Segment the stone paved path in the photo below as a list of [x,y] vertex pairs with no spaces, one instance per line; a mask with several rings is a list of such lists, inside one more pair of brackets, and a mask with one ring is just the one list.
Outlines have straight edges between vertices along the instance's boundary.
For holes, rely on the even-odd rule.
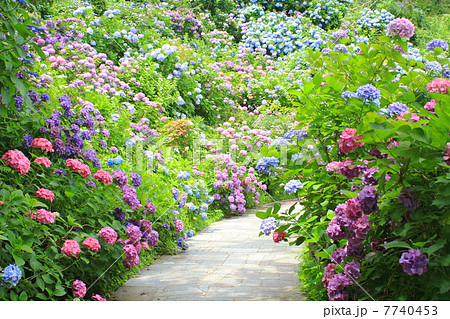
[[[279,301],[290,300],[305,300],[304,296],[295,288],[298,284],[296,275],[298,247],[290,247],[287,242],[274,243],[271,236],[258,236],[261,220],[255,216],[255,212],[267,209],[270,204],[255,210],[249,210],[245,215],[221,220],[210,225],[189,240],[189,249],[173,256],[162,256],[151,265],[145,268],[138,275],[126,282],[109,300],[137,301],[164,300],[193,301],[210,300],[217,301],[228,300],[232,301],[275,300]],[[293,201],[282,201],[283,209],[290,207]]]

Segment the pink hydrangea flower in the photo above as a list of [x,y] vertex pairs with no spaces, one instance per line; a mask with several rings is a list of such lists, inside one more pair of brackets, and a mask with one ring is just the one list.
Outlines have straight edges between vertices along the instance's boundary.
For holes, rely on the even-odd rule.
[[66,162],[66,166],[71,169],[78,172],[82,173],[82,175],[85,179],[86,178],[91,175],[91,173],[88,165],[81,163],[79,160],[75,159],[67,159]]
[[46,157],[37,157],[34,161],[35,163],[43,165],[47,167],[50,167],[51,165],[51,161]]
[[61,250],[62,253],[69,257],[74,256],[78,256],[81,251],[81,250],[77,241],[75,240],[66,240],[63,245],[62,249]]
[[389,23],[387,27],[388,33],[388,35],[393,36],[398,36],[402,38],[410,39],[414,34],[415,28],[412,22],[409,20],[405,18],[396,18]]
[[113,180],[113,179],[110,173],[102,170],[98,170],[94,175],[94,178],[101,182],[101,183],[108,184],[112,184]]
[[142,249],[147,250],[149,250],[149,246],[147,242],[141,242],[141,245]]
[[41,188],[36,191],[35,196],[39,198],[48,199],[51,201],[53,201],[55,196],[54,193],[49,190],[44,188]]
[[97,301],[105,301],[107,300],[103,298],[98,294],[94,295],[93,294],[92,299],[93,299]]
[[346,128],[341,134],[339,141],[338,140],[340,150],[345,153],[348,153],[365,144],[356,141],[362,139],[361,136],[357,136],[355,139],[355,135],[357,130],[356,129]]
[[184,228],[184,226],[183,221],[178,219],[177,221],[176,219],[175,227],[175,231],[178,232],[182,232]]
[[36,148],[49,152],[54,152],[52,143],[48,140],[44,138],[36,138],[32,140],[31,147]]
[[73,297],[76,298],[83,298],[86,294],[86,285],[83,281],[79,280],[75,280],[72,285],[73,287]]
[[94,252],[98,252],[101,247],[99,241],[95,238],[86,238],[82,243],[83,247],[90,250]]
[[20,151],[13,150],[9,150],[3,155],[1,159],[6,161],[6,165],[7,165],[14,169],[15,171],[21,173],[19,174],[25,175],[29,170],[30,166],[30,162],[28,158]]
[[427,90],[428,92],[441,93],[449,93],[448,88],[449,86],[450,88],[450,81],[443,78],[437,78],[432,81],[432,82],[427,84]]
[[105,240],[107,244],[113,246],[116,241],[118,236],[114,229],[113,229],[110,227],[103,227],[99,232],[99,237],[104,239]]
[[433,99],[433,100],[430,101],[425,104],[424,108],[429,111],[432,112],[434,112],[436,104],[437,104],[437,101]]
[[35,212],[32,212],[30,215],[31,218],[36,220],[41,223],[45,224],[50,223],[54,223],[55,219],[55,214],[51,212],[44,209],[39,209]]

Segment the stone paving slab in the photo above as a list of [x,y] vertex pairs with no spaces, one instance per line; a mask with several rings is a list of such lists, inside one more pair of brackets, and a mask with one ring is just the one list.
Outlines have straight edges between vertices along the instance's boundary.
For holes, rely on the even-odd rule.
[[[298,300],[306,300],[297,288],[296,270],[298,263],[297,256],[300,248],[291,246],[284,242],[274,243],[271,236],[264,236],[258,237],[261,220],[254,213],[267,209],[271,205],[265,205],[257,209],[249,210],[242,216],[223,219],[210,225],[189,240],[190,248],[173,256],[162,256],[151,265],[145,268],[133,278],[129,280],[113,294],[110,300],[125,301],[162,301],[166,300],[177,301],[232,301],[275,300],[279,301]],[[281,201],[282,209],[288,209],[294,201]]]

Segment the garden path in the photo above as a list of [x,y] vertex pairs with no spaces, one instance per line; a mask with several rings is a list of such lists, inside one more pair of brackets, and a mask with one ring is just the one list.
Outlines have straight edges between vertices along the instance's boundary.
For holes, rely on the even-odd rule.
[[[298,284],[296,275],[298,247],[290,246],[286,242],[274,243],[271,236],[258,236],[261,220],[254,215],[258,211],[265,210],[272,204],[267,204],[255,209],[250,209],[242,216],[227,218],[209,225],[189,240],[190,248],[173,256],[162,256],[149,266],[145,268],[135,277],[129,280],[113,294],[110,300],[127,301],[175,300],[180,301],[197,301],[206,300],[223,301],[228,300],[232,301],[275,300],[279,301],[292,300],[305,300],[304,296],[295,288]],[[294,201],[281,201],[282,209],[286,209],[292,205]]]

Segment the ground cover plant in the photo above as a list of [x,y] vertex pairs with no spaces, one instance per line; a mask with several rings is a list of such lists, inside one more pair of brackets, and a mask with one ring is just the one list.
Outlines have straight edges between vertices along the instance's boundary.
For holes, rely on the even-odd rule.
[[271,235],[274,241],[303,246],[299,277],[309,300],[449,300],[449,166],[450,162],[449,113],[450,70],[445,28],[434,31],[433,24],[448,24],[448,7],[438,12],[426,3],[379,1],[369,5],[354,1],[81,1],[45,1],[3,0],[0,13],[0,96],[0,300],[103,300],[108,298],[125,280],[163,254],[189,249],[189,239],[205,226],[225,216],[245,214],[250,207],[287,198],[296,199],[303,208],[300,213],[282,212],[278,204],[258,215],[262,220],[260,236]]

